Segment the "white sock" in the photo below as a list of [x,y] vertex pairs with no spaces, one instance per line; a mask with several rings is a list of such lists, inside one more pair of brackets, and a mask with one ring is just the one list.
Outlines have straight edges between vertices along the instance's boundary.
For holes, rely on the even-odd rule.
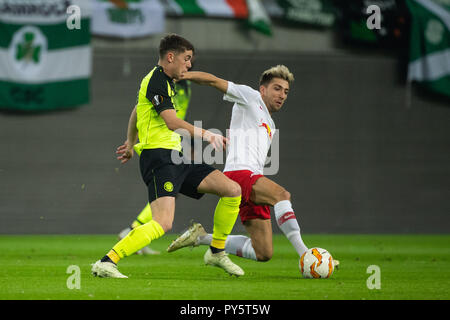
[[[252,246],[250,238],[242,235],[229,235],[225,243],[225,252],[230,254],[249,259],[257,261],[256,254]],[[212,233],[207,235],[199,238],[197,242],[201,245],[210,245],[212,238]]]
[[288,239],[292,244],[299,255],[300,256],[306,251],[308,250],[301,237],[300,228],[294,213],[291,202],[288,200],[284,200],[275,204],[274,207],[275,216],[279,227]]
[[257,261],[256,254],[252,246],[251,239],[248,237],[241,235],[232,235],[228,237],[226,243],[225,250],[227,253],[235,255],[241,257]]
[[210,245],[210,244],[212,240],[212,234],[208,234],[204,236],[202,236],[197,238],[198,244],[203,245]]

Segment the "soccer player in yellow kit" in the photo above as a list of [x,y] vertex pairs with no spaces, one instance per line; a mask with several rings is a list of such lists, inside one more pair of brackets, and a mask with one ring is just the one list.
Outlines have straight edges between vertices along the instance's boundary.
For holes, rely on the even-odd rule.
[[[190,81],[186,80],[179,80],[181,81],[176,81],[174,86],[176,94],[173,98],[176,111],[177,117],[183,120],[185,119],[191,96],[191,90]],[[119,234],[119,240],[123,239],[131,230],[144,224],[152,220],[152,213],[151,208],[148,202],[144,208],[135,219],[132,223],[130,227],[123,229]],[[150,255],[159,254],[160,252],[153,249],[147,246],[135,252],[139,255]]]
[[238,214],[241,198],[241,190],[239,185],[227,177],[220,171],[206,164],[176,163],[181,155],[181,136],[175,131],[182,129],[192,137],[198,137],[212,144],[215,149],[223,149],[227,142],[225,137],[194,126],[177,117],[173,102],[175,94],[174,80],[181,79],[182,75],[190,69],[194,51],[193,45],[187,40],[175,34],[169,34],[160,41],[158,64],[144,77],[140,87],[137,106],[133,109],[128,123],[127,140],[117,150],[119,160],[124,164],[131,159],[135,150],[139,156],[140,169],[142,178],[146,184],[152,213],[152,220],[132,230],[99,260],[92,265],[91,273],[97,277],[128,278],[117,269],[117,263],[122,259],[133,254],[165,234],[172,227],[175,211],[175,196],[179,193],[199,200],[206,192],[220,197],[214,213],[214,223],[212,241],[204,256],[204,263],[222,268],[231,275],[241,276],[245,273],[240,267],[233,263],[225,252],[225,242],[233,227]]

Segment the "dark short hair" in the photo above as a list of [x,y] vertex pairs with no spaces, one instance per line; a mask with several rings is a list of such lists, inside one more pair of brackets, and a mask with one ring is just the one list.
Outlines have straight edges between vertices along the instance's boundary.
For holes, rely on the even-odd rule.
[[162,58],[170,51],[174,51],[177,53],[181,53],[187,50],[192,50],[194,54],[194,46],[186,39],[176,34],[168,34],[163,38],[161,39],[159,47],[159,54],[160,58]]

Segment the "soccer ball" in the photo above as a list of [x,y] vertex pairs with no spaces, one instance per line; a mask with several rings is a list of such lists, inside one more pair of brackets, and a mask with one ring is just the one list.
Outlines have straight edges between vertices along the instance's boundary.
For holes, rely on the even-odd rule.
[[326,250],[321,248],[316,247],[308,249],[301,257],[299,263],[300,270],[304,278],[329,278],[332,274],[334,270],[334,266],[333,259],[330,253]]

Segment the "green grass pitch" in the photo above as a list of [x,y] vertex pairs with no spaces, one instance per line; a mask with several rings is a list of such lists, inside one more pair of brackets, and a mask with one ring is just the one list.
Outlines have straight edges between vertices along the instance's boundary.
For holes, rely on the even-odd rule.
[[[298,267],[298,257],[288,241],[281,235],[274,235],[274,256],[269,262],[256,262],[232,256],[232,260],[240,265],[246,272],[245,276],[238,278],[228,276],[220,269],[203,265],[203,257],[206,247],[200,247],[190,250],[186,248],[169,254],[164,250],[176,235],[170,234],[152,243],[152,247],[163,252],[157,256],[130,256],[119,263],[119,269],[130,279],[103,279],[93,277],[90,273],[90,264],[102,257],[116,242],[116,236],[108,235],[0,236],[0,300],[97,300],[139,300],[143,299],[164,300],[301,300],[305,299],[324,300],[358,300],[413,299],[450,300],[450,235],[303,235],[304,240],[310,247],[317,246],[329,250],[335,258],[341,261],[341,267],[328,279],[302,279]],[[366,269],[373,264],[380,268],[380,289],[369,289],[367,285],[368,278],[372,276]],[[71,264],[80,267],[80,289],[68,287],[68,278],[74,274],[66,272]]]

